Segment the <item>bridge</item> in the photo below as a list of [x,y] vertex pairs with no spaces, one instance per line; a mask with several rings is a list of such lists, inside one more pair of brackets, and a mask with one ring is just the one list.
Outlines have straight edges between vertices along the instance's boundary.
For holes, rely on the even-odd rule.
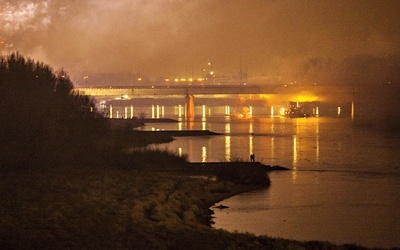
[[188,95],[204,95],[227,94],[260,94],[275,93],[279,86],[275,85],[268,86],[264,85],[172,85],[174,86],[166,85],[154,85],[152,86],[124,86],[102,87],[92,87],[78,88],[79,93],[83,93],[92,96],[108,96],[113,97],[125,95],[132,96],[165,95],[163,96],[172,95],[180,95],[184,96]]
[[240,85],[173,85],[133,86],[98,86],[75,88],[76,92],[91,96],[98,96],[114,98],[126,95],[129,96],[145,96],[162,95],[160,96],[177,95],[183,96],[190,95],[206,95],[229,94],[233,95],[248,94],[278,94],[282,95],[287,94],[298,94],[304,92],[312,92],[317,95],[326,95],[347,94],[352,93],[351,87],[341,86],[303,85],[281,85]]
[[186,100],[186,113],[188,117],[194,116],[194,96],[205,95],[259,95],[263,94],[270,95],[298,95],[311,94],[322,98],[327,96],[331,97],[345,99],[351,101],[352,99],[352,89],[344,86],[339,87],[335,86],[307,85],[298,85],[300,84],[290,85],[277,84],[271,85],[242,85],[173,85],[133,86],[97,86],[76,88],[75,91],[79,93],[91,96],[113,99],[117,97],[127,97],[127,98],[143,96],[184,96]]

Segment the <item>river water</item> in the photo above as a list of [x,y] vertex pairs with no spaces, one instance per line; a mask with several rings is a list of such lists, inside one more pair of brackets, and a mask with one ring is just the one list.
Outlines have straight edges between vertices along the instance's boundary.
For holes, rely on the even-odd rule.
[[184,122],[165,124],[148,124],[144,130],[191,129],[206,129],[224,134],[216,136],[178,138],[172,142],[160,146],[181,154],[186,154],[191,162],[198,162],[248,160],[250,154],[254,153],[257,161],[271,165],[280,165],[292,169],[288,171],[270,173],[271,187],[235,196],[220,202],[230,208],[221,210],[215,209],[214,227],[229,230],[299,240],[312,240],[327,241],[339,244],[350,243],[379,248],[400,247],[400,135],[357,128],[353,127],[350,118],[299,118],[265,117],[239,118],[235,116],[220,116],[216,117],[197,117],[194,122]]

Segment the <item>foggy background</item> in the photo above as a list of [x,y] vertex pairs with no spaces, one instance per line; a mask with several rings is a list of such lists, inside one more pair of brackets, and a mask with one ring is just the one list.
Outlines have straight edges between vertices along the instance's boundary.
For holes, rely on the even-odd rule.
[[[264,83],[278,79],[284,83],[352,86],[356,89],[355,94],[365,113],[371,112],[373,107],[384,106],[387,113],[398,118],[399,108],[400,50],[400,1],[395,0],[317,1],[234,0],[230,1],[214,0],[195,0],[191,1],[175,0],[119,0],[115,1],[97,0],[55,0],[7,1],[1,0],[0,5],[0,49],[3,55],[15,50],[36,60],[44,61],[56,69],[63,68],[69,73],[76,86],[91,85],[130,85],[139,77],[144,78],[143,85],[169,78],[203,77],[205,73],[212,70],[218,77],[239,78],[244,71],[250,83]],[[373,112],[382,112],[380,108]]]

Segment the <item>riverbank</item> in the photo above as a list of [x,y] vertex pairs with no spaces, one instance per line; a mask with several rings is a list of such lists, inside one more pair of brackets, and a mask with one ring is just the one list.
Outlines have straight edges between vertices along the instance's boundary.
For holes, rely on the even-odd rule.
[[180,121],[174,119],[168,118],[139,118],[135,117],[133,118],[126,119],[122,118],[105,118],[112,128],[119,128],[128,126],[131,128],[135,128],[143,126],[147,123],[176,123]]
[[207,171],[199,175],[193,172],[187,163],[179,161],[175,162],[162,158],[147,161],[149,165],[138,162],[128,166],[120,166],[121,162],[112,166],[99,165],[95,167],[74,167],[58,169],[28,169],[1,173],[0,194],[2,198],[0,205],[0,248],[5,249],[53,248],[60,249],[68,248],[123,249],[244,249],[356,249],[356,246],[335,246],[329,243],[315,242],[302,242],[264,237],[258,237],[249,234],[229,233],[223,230],[216,230],[209,227],[211,216],[209,207],[218,202],[233,195],[259,188],[260,184],[244,183],[226,178],[204,178]]
[[147,123],[171,123],[179,121],[167,118],[147,119],[140,119],[136,118],[132,119],[111,119],[107,118],[106,120],[110,125],[114,134],[113,138],[118,138],[115,143],[125,146],[129,148],[136,147],[144,147],[148,145],[153,144],[167,143],[173,141],[175,137],[203,136],[212,136],[221,135],[220,133],[216,133],[208,130],[170,130],[150,131],[134,129],[143,126]]

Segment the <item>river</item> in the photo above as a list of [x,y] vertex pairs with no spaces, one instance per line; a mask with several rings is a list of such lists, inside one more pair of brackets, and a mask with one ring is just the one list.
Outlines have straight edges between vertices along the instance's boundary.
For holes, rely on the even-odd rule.
[[255,154],[256,160],[268,165],[280,165],[292,169],[288,171],[270,173],[271,187],[235,196],[220,202],[230,208],[221,210],[215,209],[214,227],[229,230],[299,240],[311,240],[328,241],[337,244],[351,243],[371,247],[387,248],[400,246],[400,135],[352,127],[351,118],[291,118],[262,116],[247,118],[239,118],[235,116],[217,116],[215,117],[197,117],[194,122],[184,122],[165,124],[148,124],[144,130],[191,129],[206,129],[224,134],[219,136],[193,137],[178,138],[171,143],[160,145],[180,154],[186,154],[191,162],[232,161],[238,160],[247,161],[251,153]]

